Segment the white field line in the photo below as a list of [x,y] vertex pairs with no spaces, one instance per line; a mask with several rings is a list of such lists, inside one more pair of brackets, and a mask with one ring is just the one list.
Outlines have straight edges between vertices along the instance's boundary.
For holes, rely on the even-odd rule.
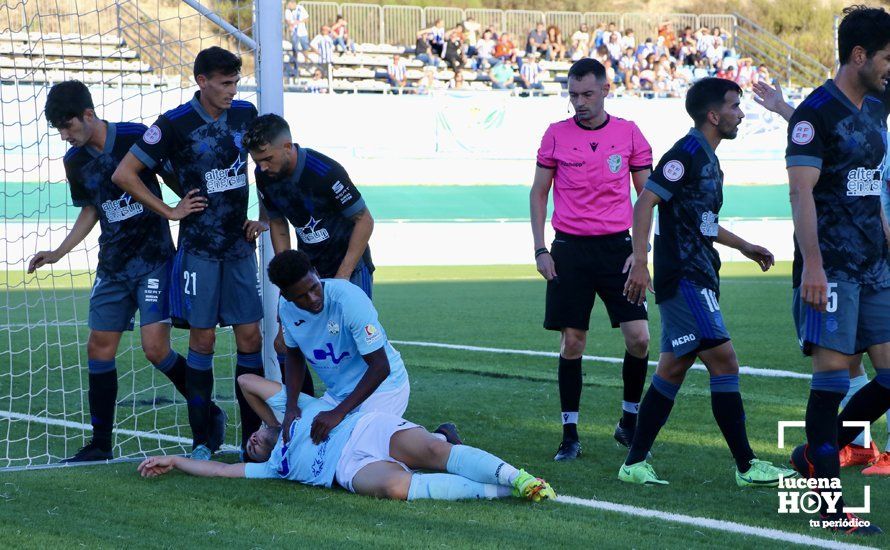
[[[474,352],[519,355],[556,358],[560,355],[556,352],[509,349],[428,342],[390,340],[393,345],[438,348]],[[739,373],[757,376],[779,378],[788,378],[810,380],[811,376],[807,374],[784,370],[758,368],[746,366],[740,366]],[[619,364],[624,363],[622,358],[583,355],[583,359],[590,361]],[[705,366],[696,363],[691,369],[705,371]],[[657,361],[649,361],[649,365],[657,365]]]
[[604,501],[567,496],[559,496],[556,501],[575,505],[650,519],[654,519],[701,528],[711,529],[724,532],[757,537],[814,547],[834,549],[862,549],[871,547],[845,543],[772,529],[753,526],[727,521],[672,513]]

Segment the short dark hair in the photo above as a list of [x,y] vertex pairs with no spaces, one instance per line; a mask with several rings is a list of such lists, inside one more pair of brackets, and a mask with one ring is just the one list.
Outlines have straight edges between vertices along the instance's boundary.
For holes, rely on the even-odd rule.
[[890,44],[890,14],[882,8],[872,8],[862,5],[852,5],[843,10],[844,16],[838,28],[838,47],[839,61],[842,66],[848,62],[853,50],[856,46],[861,46],[866,52],[867,57],[871,57],[879,50]]
[[194,62],[193,73],[196,79],[200,74],[210,78],[214,72],[227,76],[240,72],[242,66],[242,62],[241,58],[229,51],[217,46],[213,46],[199,52]]
[[705,122],[709,111],[713,109],[715,105],[724,104],[726,92],[737,92],[741,97],[742,91],[738,84],[733,81],[721,78],[711,77],[699,80],[688,90],[685,101],[685,107],[687,112],[697,126]]
[[88,109],[95,109],[91,95],[88,89],[81,81],[71,80],[55,84],[48,93],[45,105],[45,115],[50,125],[55,128],[64,128],[72,118],[83,119],[84,112]]
[[274,256],[270,262],[268,268],[268,274],[270,281],[280,289],[285,289],[304,278],[313,268],[310,260],[308,256],[305,252],[297,250],[286,250]]
[[573,63],[568,72],[568,78],[572,78],[579,80],[592,73],[598,81],[606,78],[606,70],[603,64],[598,61],[598,60],[590,58],[583,58]]
[[249,151],[254,151],[259,149],[265,145],[270,144],[277,138],[284,133],[289,133],[290,129],[288,124],[283,117],[276,114],[265,114],[256,118],[249,123],[246,131],[242,139],[243,146]]

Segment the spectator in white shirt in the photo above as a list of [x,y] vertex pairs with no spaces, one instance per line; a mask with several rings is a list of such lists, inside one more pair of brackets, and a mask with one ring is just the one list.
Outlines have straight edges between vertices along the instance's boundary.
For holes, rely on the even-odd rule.
[[330,26],[324,25],[321,29],[320,33],[314,38],[310,44],[310,48],[319,56],[319,67],[322,71],[324,76],[327,76],[329,64],[332,62],[334,49],[334,45],[333,40],[330,35]]
[[400,54],[394,54],[392,60],[388,65],[387,70],[389,84],[394,88],[402,89],[408,87],[407,74],[407,64],[405,60],[401,58]]

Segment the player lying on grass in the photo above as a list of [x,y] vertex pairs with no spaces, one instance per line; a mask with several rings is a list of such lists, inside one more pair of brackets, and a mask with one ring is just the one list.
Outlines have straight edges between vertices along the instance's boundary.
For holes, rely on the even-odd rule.
[[698,356],[709,371],[713,415],[737,464],[735,479],[739,486],[777,486],[781,476],[794,477],[795,473],[758,459],[750,446],[745,427],[745,415],[739,384],[739,364],[719,307],[719,276],[720,260],[714,242],[739,250],[766,271],[774,264],[774,257],[767,249],[747,242],[719,225],[719,214],[723,200],[723,176],[715,150],[723,139],[734,139],[744,115],[740,108],[741,89],[732,81],[707,77],[693,85],[687,93],[686,108],[696,126],[664,155],[647,183],[634,208],[633,242],[634,256],[625,289],[627,300],[641,304],[650,282],[647,260],[647,244],[655,206],[659,209],[659,223],[655,238],[655,297],[661,315],[662,341],[659,362],[640,409],[637,429],[629,453],[619,472],[619,480],[640,484],[666,484],[646,461],[647,454],[674,406],[674,401],[687,372]]
[[[416,424],[392,414],[377,412],[354,412],[345,417],[323,440],[318,440],[316,417],[332,407],[324,401],[301,394],[298,401],[302,416],[291,424],[289,440],[286,444],[273,410],[273,397],[280,385],[268,384],[261,377],[244,375],[238,380],[244,394],[268,426],[252,434],[247,443],[247,457],[257,463],[226,464],[212,461],[198,461],[178,456],[149,457],[137,467],[142,477],[155,477],[176,469],[192,475],[210,477],[286,479],[308,485],[331,487],[334,482],[356,494],[401,500],[435,499],[446,500],[517,497],[535,501],[555,498],[556,494],[547,482],[513,466],[483,450],[443,441]],[[415,468],[441,473],[414,473]]]

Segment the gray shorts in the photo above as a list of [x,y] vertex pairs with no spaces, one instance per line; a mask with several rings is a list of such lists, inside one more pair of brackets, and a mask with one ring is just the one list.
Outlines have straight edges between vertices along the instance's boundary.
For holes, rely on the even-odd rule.
[[869,346],[890,342],[890,289],[841,281],[835,282],[829,281],[827,312],[819,312],[803,302],[799,288],[794,288],[792,312],[798,335],[798,342],[805,355],[811,355],[813,346],[826,348],[848,355],[852,355],[865,351]]
[[170,262],[165,262],[144,276],[131,280],[109,281],[97,276],[90,295],[88,326],[93,330],[119,332],[133,330],[135,323],[135,312],[139,310],[140,320],[140,327],[163,321],[169,321],[170,317],[168,298],[169,290],[169,278]]
[[714,291],[691,283],[683,278],[679,284],[677,292],[673,297],[658,304],[661,320],[661,353],[674,353],[678,357],[712,348],[730,340],[730,336],[725,326],[716,296]]
[[170,308],[171,316],[188,322],[189,326],[195,328],[209,328],[254,323],[262,318],[261,286],[255,254],[250,254],[243,258],[231,260],[215,260],[200,258],[181,249],[174,258],[170,288]]

